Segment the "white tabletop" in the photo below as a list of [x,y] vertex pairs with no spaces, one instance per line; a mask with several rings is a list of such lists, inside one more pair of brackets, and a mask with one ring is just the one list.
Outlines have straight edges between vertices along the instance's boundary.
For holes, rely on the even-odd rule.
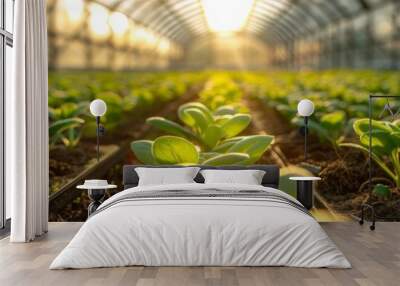
[[319,177],[314,177],[310,176],[308,177],[294,176],[296,177],[291,177],[288,179],[295,181],[317,181],[322,179]]
[[99,189],[110,189],[117,188],[117,186],[116,185],[112,185],[108,184],[110,185],[99,186],[83,185],[79,185],[75,188],[80,189],[86,189],[90,190]]

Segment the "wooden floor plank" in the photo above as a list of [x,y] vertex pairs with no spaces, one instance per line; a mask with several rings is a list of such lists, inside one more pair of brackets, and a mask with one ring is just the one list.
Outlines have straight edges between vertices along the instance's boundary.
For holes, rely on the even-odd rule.
[[50,223],[49,233],[29,244],[10,244],[7,238],[0,241],[0,286],[35,286],[39,286],[106,285],[163,286],[219,286],[223,285],[232,286],[268,286],[292,285],[317,286],[321,285],[372,286],[391,286],[400,285],[400,223],[391,222],[385,223],[378,223],[376,231],[371,232],[366,225],[360,226],[354,222],[330,222],[321,224],[330,237],[344,253],[352,264],[353,269],[315,269],[280,267],[128,267],[75,270],[50,271],[48,267],[57,254],[61,251],[80,228],[81,223]]

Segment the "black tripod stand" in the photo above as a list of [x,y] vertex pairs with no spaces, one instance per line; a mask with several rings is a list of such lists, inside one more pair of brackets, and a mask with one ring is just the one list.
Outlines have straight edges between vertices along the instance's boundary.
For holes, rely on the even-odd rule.
[[[400,96],[380,95],[369,95],[369,133],[368,131],[369,141],[368,152],[369,156],[368,160],[369,168],[369,173],[368,186],[370,194],[372,193],[372,138],[371,133],[372,135],[372,116],[373,100],[379,98],[386,98],[387,102],[384,107],[384,109],[381,113],[381,117],[387,111],[392,118],[393,121],[400,111],[394,112],[392,111],[389,101],[390,98],[400,98]],[[361,218],[359,222],[362,226],[364,223],[366,211],[370,211],[371,215],[372,222],[370,226],[370,230],[375,230],[376,219],[383,220],[400,220],[400,217],[382,217],[377,214],[375,208],[376,204],[373,205],[366,203],[361,205]]]

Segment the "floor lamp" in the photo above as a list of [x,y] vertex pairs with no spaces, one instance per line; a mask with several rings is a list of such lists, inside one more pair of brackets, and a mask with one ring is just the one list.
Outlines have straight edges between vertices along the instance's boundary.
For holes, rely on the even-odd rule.
[[103,100],[99,99],[94,99],[90,104],[90,111],[92,115],[96,117],[96,125],[97,149],[97,159],[98,163],[100,159],[99,146],[99,137],[104,134],[104,128],[100,123],[100,117],[103,116],[106,112],[107,108],[106,104]]
[[[106,180],[93,179],[91,180],[85,180],[84,185],[77,186],[78,189],[87,189],[90,202],[88,209],[88,216],[92,215],[100,205],[103,202],[107,189],[117,187],[114,185],[109,185]],[[99,149],[100,141],[100,136],[104,134],[105,130],[104,128],[100,123],[100,119],[106,112],[107,108],[106,104],[103,100],[99,99],[94,99],[90,104],[90,111],[92,115],[96,117],[96,128],[97,150],[97,162],[101,161],[100,160],[100,154]]]
[[298,113],[300,116],[304,117],[304,129],[305,133],[304,138],[304,159],[306,162],[307,158],[307,147],[308,127],[308,118],[313,114],[314,110],[314,106],[313,102],[307,99],[304,99],[299,102],[297,107]]

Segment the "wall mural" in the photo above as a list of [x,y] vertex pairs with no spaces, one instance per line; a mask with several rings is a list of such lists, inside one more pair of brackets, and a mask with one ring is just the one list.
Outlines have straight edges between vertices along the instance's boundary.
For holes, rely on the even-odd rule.
[[[375,166],[373,176],[377,184],[381,185],[370,195],[366,183],[368,179],[368,97],[369,93],[400,94],[400,72],[352,71],[327,71],[323,72],[176,72],[154,73],[104,72],[55,72],[50,75],[49,109],[50,113],[50,162],[51,192],[55,193],[70,181],[95,163],[95,120],[88,110],[90,101],[96,98],[103,99],[107,105],[107,112],[101,120],[106,129],[106,135],[101,138],[102,157],[118,155],[118,149],[123,149],[123,156],[103,174],[120,184],[121,164],[200,164],[217,165],[265,163],[281,165],[282,187],[294,195],[294,186],[286,179],[292,175],[318,175],[323,179],[317,186],[317,205],[323,218],[328,219],[334,216],[338,219],[345,219],[341,214],[357,214],[362,203],[382,201],[381,213],[392,216],[398,213],[400,179],[399,146],[400,122],[396,113],[400,101],[391,102],[394,113],[381,114],[388,101],[384,99],[375,101],[374,116],[382,120],[373,120],[373,159]],[[297,103],[304,98],[312,100],[315,106],[315,113],[310,117],[309,126],[310,136],[308,160],[304,161],[303,119],[297,115]],[[80,207],[80,217],[86,216],[85,207]],[[84,206],[78,197],[75,201],[76,206]]]
[[[369,171],[368,158],[369,129],[368,108],[369,94],[400,95],[400,72],[376,69],[339,69],[351,54],[343,54],[335,65],[338,54],[332,52],[329,57],[311,56],[313,52],[330,51],[324,47],[300,43],[291,71],[265,70],[264,66],[285,67],[289,56],[278,49],[265,53],[276,57],[263,59],[261,71],[254,59],[251,65],[256,71],[243,71],[242,66],[232,66],[227,56],[223,65],[235,70],[222,70],[207,53],[209,46],[200,49],[202,57],[190,54],[198,71],[191,71],[189,67],[182,71],[182,49],[162,36],[132,22],[120,13],[110,12],[96,2],[76,0],[72,1],[50,0],[48,4],[49,22],[49,73],[50,221],[86,221],[89,201],[85,192],[79,192],[74,188],[88,178],[104,178],[120,186],[115,192],[121,191],[122,168],[124,164],[180,165],[203,164],[216,166],[221,165],[276,164],[281,168],[281,189],[295,196],[296,188],[289,176],[318,176],[323,179],[316,184],[315,208],[312,212],[321,221],[349,220],[352,215],[358,216],[362,203],[376,204],[381,216],[400,216],[400,100],[380,98],[374,102],[372,127],[373,191],[368,188]],[[100,118],[106,132],[100,139],[100,163],[96,159],[96,120],[89,112],[89,103],[95,99],[103,99],[107,105],[107,113]],[[316,107],[308,122],[308,157],[304,158],[304,122],[297,112],[297,106],[301,99],[310,99]],[[354,65],[369,58],[363,43],[361,51],[354,50]],[[112,22],[118,18],[121,27],[123,21],[125,29],[119,35]],[[312,71],[307,68],[323,67],[329,60],[330,69]],[[109,25],[98,26],[103,16],[110,20]],[[394,11],[390,6],[381,13],[385,15]],[[245,48],[246,58],[255,58]],[[372,61],[365,67],[373,67],[377,61]],[[381,48],[381,53],[393,54]],[[82,15],[88,15],[87,22]]]

